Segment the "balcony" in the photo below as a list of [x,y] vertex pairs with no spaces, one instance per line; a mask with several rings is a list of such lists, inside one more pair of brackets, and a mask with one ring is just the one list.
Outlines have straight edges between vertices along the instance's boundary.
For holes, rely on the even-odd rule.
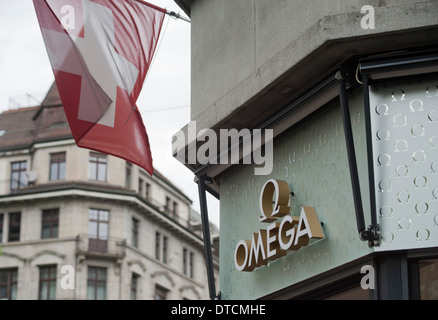
[[84,256],[84,258],[90,258],[119,259],[124,258],[126,254],[126,239],[114,238],[97,239],[85,234],[81,234],[76,237],[76,254],[79,255]]

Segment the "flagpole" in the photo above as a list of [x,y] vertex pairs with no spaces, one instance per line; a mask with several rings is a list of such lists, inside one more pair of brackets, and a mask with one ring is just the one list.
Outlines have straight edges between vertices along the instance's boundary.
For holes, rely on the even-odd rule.
[[157,6],[142,0],[133,0],[135,1],[143,4],[161,11],[166,13],[168,15],[177,19],[180,19],[185,21],[189,23],[192,21],[187,18],[180,15],[180,14],[173,11],[168,10],[164,8],[160,7]]
[[180,14],[173,11],[170,11],[166,9],[166,14],[168,14],[168,15],[177,19],[180,19],[185,21],[189,23],[191,23],[191,20],[187,19],[187,18],[180,15]]

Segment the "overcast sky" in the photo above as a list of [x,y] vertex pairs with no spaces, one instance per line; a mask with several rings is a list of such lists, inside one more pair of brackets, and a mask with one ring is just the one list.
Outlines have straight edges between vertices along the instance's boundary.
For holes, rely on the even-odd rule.
[[[137,103],[143,118],[150,141],[154,160],[154,167],[162,173],[184,191],[192,200],[194,209],[199,210],[199,203],[197,185],[193,182],[194,174],[171,156],[171,136],[190,121],[190,24],[184,21],[166,17],[161,34],[161,42]],[[53,74],[44,45],[32,0],[7,1],[0,1],[0,112],[13,108],[38,105],[44,97],[54,80]],[[219,226],[219,205],[217,200],[209,195],[208,200],[210,221]],[[150,3],[184,14],[182,10],[171,0],[149,0]]]

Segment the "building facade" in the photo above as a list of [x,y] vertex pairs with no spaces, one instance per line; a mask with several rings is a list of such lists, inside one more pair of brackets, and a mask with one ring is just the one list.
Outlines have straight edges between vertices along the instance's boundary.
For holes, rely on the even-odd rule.
[[77,147],[73,139],[56,88],[54,84],[41,106],[7,111],[0,116],[0,299],[187,299],[207,299],[208,295],[203,244],[199,215],[191,207],[191,200],[164,176],[157,171],[151,178],[144,170],[121,159]]
[[[174,145],[174,155],[198,176],[208,181],[206,189],[220,199],[221,217],[220,286],[222,299],[438,299],[438,278],[435,271],[438,266],[437,207],[437,170],[438,36],[438,1],[351,1],[175,0],[191,18],[192,46],[192,84],[191,123],[174,136],[188,136],[184,146]],[[266,163],[246,160],[256,158],[255,139],[261,130],[264,136],[262,142]],[[224,150],[220,134],[225,130],[238,132]],[[222,154],[230,154],[238,147],[239,161],[223,161]],[[197,163],[189,160],[194,149]],[[212,132],[216,133],[217,142],[211,143]],[[255,174],[265,164],[266,173]],[[211,129],[207,139],[202,129]],[[195,124],[198,132],[190,134]]]

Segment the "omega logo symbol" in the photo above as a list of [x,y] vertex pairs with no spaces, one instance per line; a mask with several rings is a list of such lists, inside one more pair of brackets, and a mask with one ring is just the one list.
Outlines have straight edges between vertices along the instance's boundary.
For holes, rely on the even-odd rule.
[[317,216],[314,207],[302,206],[300,216],[296,217],[290,215],[289,198],[290,192],[288,183],[282,180],[271,179],[265,183],[261,191],[259,204],[261,216],[259,216],[259,221],[265,223],[271,223],[266,229],[260,229],[258,233],[253,233],[252,240],[241,240],[237,243],[234,256],[235,266],[238,271],[252,271],[256,268],[267,265],[268,261],[272,261],[286,255],[288,251],[295,251],[309,244],[309,239],[324,239],[324,234]]

